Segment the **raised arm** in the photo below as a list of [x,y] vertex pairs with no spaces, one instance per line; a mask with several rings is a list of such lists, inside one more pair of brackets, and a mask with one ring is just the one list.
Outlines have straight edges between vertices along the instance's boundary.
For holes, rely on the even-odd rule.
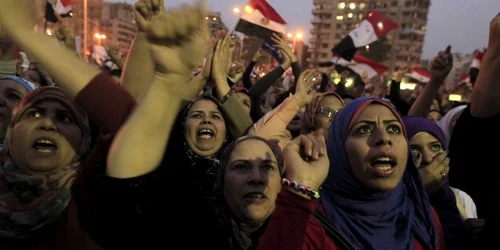
[[33,23],[33,0],[2,0],[0,11],[0,23],[11,39],[40,64],[52,76],[57,80],[59,86],[65,89],[70,96],[75,97],[100,71],[98,67],[88,64],[77,57],[75,53],[60,47],[49,38],[43,34],[39,34],[34,32],[30,24]]
[[480,68],[480,72],[477,78],[471,97],[471,114],[476,117],[490,117],[500,112],[500,100],[499,96],[500,92],[500,19],[500,12],[491,22],[490,27],[489,44],[486,52],[483,58]]
[[[138,102],[144,96],[149,87],[152,82],[154,73],[154,64],[151,53],[148,38],[148,32],[150,28],[150,22],[153,15],[152,5],[146,4],[146,1],[138,1],[135,5],[135,17],[138,28],[138,32],[133,42],[130,50],[123,66],[123,71],[121,79],[121,84]],[[165,14],[165,8],[157,9],[158,13],[157,15]]]
[[432,60],[431,65],[431,78],[429,82],[425,86],[415,101],[412,105],[408,113],[409,116],[424,116],[426,117],[429,112],[435,98],[438,93],[440,87],[441,87],[453,66],[453,58],[451,52],[451,46],[447,46],[446,51],[440,51],[436,57]]
[[[182,10],[153,18],[151,24],[151,50],[156,71],[152,82],[148,90],[138,106],[116,137],[111,148],[108,158],[107,174],[112,177],[119,178],[132,178],[152,172],[159,166],[169,139],[170,133],[182,99],[180,94],[182,87],[190,78],[191,70],[202,61],[208,42],[208,29],[205,22],[205,10],[200,8],[188,7]],[[154,9],[158,9],[163,5],[163,1],[150,1]]]

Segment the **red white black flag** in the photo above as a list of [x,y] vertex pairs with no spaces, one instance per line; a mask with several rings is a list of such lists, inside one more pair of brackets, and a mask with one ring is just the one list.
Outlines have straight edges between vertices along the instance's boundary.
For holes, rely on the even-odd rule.
[[54,14],[54,12],[58,13],[61,17],[70,17],[72,12],[72,6],[71,1],[73,0],[47,0],[45,17],[47,22],[53,22],[53,23],[57,22],[57,18]]
[[376,41],[385,35],[392,30],[397,28],[400,26],[397,23],[383,15],[382,13],[375,10],[370,10],[367,14],[365,18],[358,27],[353,30],[337,45],[332,49],[333,54],[341,57],[349,61],[350,61],[354,58],[354,54],[357,52],[357,48],[363,47],[372,43]]
[[240,18],[236,26],[235,31],[243,33],[249,36],[257,37],[265,40],[269,40],[273,33],[278,33],[285,34],[286,23],[283,19],[269,3],[265,0],[250,0],[247,6],[245,6],[243,13]]

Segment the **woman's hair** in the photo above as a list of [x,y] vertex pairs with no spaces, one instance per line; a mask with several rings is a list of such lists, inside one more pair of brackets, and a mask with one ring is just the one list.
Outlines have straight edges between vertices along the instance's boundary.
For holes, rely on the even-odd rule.
[[218,172],[216,181],[214,185],[214,193],[218,201],[215,205],[216,212],[218,220],[218,226],[227,230],[223,232],[228,235],[227,242],[230,250],[246,250],[251,248],[253,243],[250,235],[255,232],[262,232],[265,226],[265,222],[257,223],[249,223],[239,222],[233,215],[225,199],[223,192],[225,171],[232,153],[238,144],[247,140],[258,140],[266,143],[273,153],[277,161],[279,170],[281,177],[284,173],[284,161],[281,150],[277,143],[257,136],[244,136],[235,140],[228,145],[223,152],[220,166]]

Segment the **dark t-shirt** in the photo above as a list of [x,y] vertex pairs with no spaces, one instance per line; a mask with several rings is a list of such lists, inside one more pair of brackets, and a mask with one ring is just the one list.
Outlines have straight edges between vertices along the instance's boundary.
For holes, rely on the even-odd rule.
[[469,104],[457,121],[453,131],[449,147],[450,169],[449,178],[451,186],[464,191],[469,194],[474,201],[476,205],[479,218],[493,218],[490,216],[495,216],[496,201],[499,196],[497,191],[500,178],[500,113],[488,118],[482,118],[472,117]]

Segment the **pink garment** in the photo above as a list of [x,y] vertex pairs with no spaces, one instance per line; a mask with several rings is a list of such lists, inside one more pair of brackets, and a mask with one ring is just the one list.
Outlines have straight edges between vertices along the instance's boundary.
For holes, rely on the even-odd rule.
[[268,140],[276,140],[282,150],[292,139],[291,133],[286,129],[288,125],[292,120],[299,110],[298,104],[295,96],[291,95],[286,99],[280,105],[265,115],[250,128],[248,135],[258,136],[264,138]]

